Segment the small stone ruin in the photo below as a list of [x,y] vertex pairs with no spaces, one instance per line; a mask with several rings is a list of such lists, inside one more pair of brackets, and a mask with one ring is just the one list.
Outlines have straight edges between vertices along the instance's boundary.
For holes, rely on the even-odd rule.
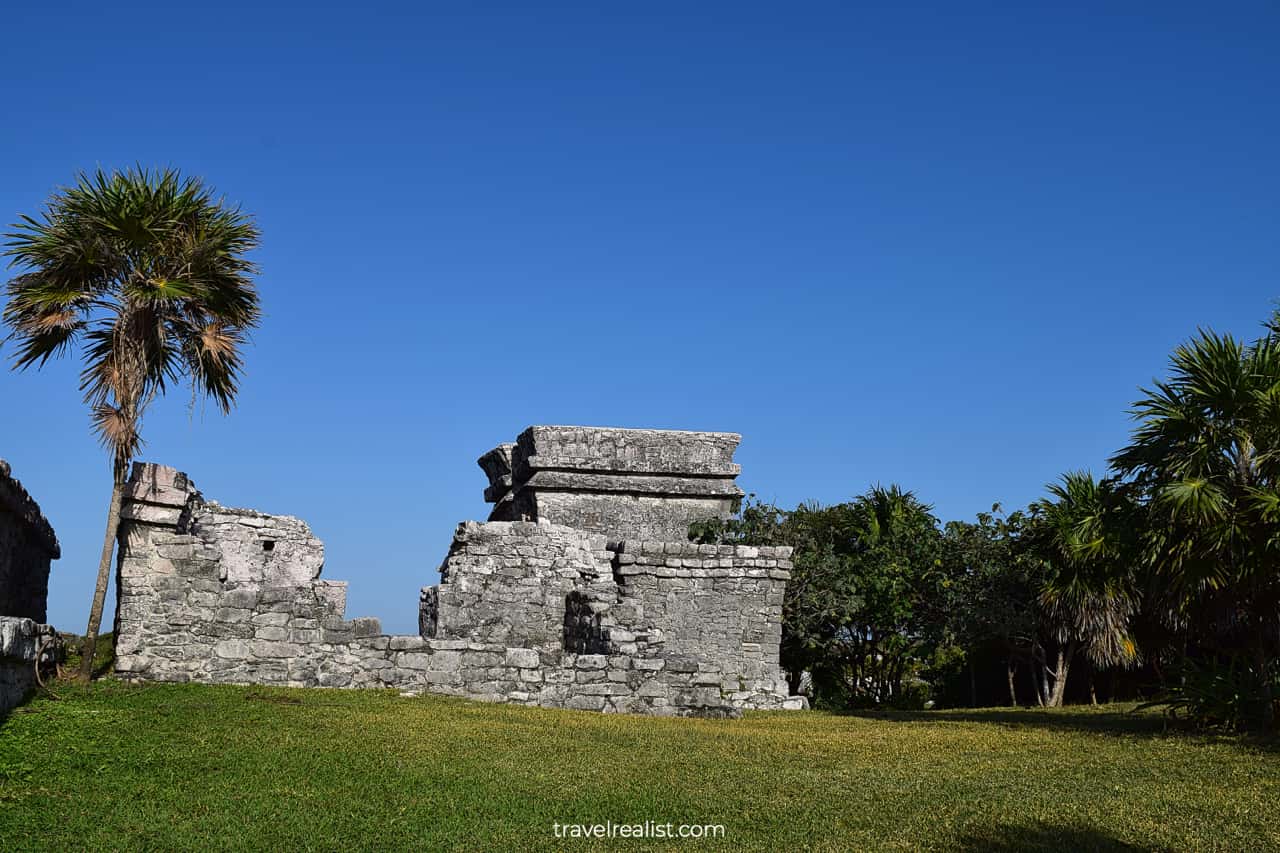
[[221,506],[204,498],[184,473],[154,464],[136,463],[126,493],[119,551],[116,673],[137,680],[346,687],[387,687],[541,706],[668,715],[734,716],[744,709],[800,708],[805,700],[789,696],[778,664],[783,596],[791,565],[791,548],[700,545],[686,541],[690,523],[728,515],[741,494],[734,482],[740,468],[731,460],[741,437],[726,433],[536,426],[479,458],[489,482],[484,498],[495,505],[488,521],[461,523],[440,571],[440,583],[420,591],[418,636],[385,636],[377,619],[345,617],[346,583],[321,579],[324,547],[301,519]]

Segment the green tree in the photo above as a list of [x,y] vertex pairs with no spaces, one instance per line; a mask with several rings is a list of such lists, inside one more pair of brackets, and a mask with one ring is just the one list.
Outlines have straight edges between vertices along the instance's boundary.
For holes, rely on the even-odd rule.
[[987,648],[1003,655],[1010,705],[1019,705],[1015,675],[1024,664],[1037,684],[1033,694],[1038,702],[1043,702],[1037,674],[1040,661],[1044,659],[1040,595],[1044,585],[1044,562],[1029,557],[1019,545],[1028,518],[1022,511],[1004,516],[996,504],[990,513],[979,513],[975,522],[951,521],[945,526],[942,557],[945,573],[952,581],[945,597],[946,619],[956,642],[964,649],[969,662],[970,704],[977,704],[976,674],[973,659]]
[[1131,627],[1138,606],[1133,567],[1138,510],[1124,489],[1113,480],[1098,481],[1088,473],[1074,472],[1064,475],[1060,483],[1049,485],[1050,497],[1032,504],[1032,522],[1025,537],[1031,553],[1045,561],[1046,573],[1040,597],[1043,617],[1057,647],[1055,663],[1040,661],[1045,680],[1045,704],[1053,708],[1062,705],[1068,676],[1075,655],[1082,651],[1095,667],[1128,666],[1136,662],[1138,654]]
[[89,679],[118,529],[122,494],[129,465],[141,446],[140,423],[149,404],[176,382],[188,380],[194,396],[207,396],[226,414],[233,404],[242,370],[242,353],[247,333],[259,322],[259,303],[252,277],[257,270],[245,255],[258,245],[259,231],[248,216],[217,198],[200,181],[169,170],[153,173],[137,170],[80,175],[75,185],[55,192],[40,216],[23,216],[7,236],[5,254],[22,272],[8,282],[3,318],[16,345],[12,363],[16,370],[42,366],[51,358],[77,353],[84,363],[79,386],[90,409],[93,428],[111,454],[112,487],[106,529],[86,635],[81,678]]
[[939,642],[937,609],[938,589],[945,581],[939,558],[941,534],[928,506],[897,486],[876,487],[850,502],[827,507],[807,503],[790,512],[748,500],[734,519],[693,525],[691,536],[699,541],[744,544],[788,544],[794,547],[792,579],[786,591],[781,658],[793,691],[798,689],[804,672],[812,676],[816,699],[826,704],[862,705],[904,701],[908,681],[914,678]]
[[944,639],[940,631],[939,610],[934,606],[942,600],[941,590],[946,581],[941,565],[941,531],[930,507],[896,485],[874,487],[849,505],[853,546],[850,564],[863,605],[840,635],[846,650],[843,656],[845,684],[857,698],[878,704],[903,699],[907,678],[914,677]]
[[1164,604],[1166,618],[1179,629],[1194,629],[1215,654],[1245,654],[1250,658],[1265,693],[1266,723],[1275,724],[1275,707],[1271,676],[1280,646],[1280,446],[1280,323],[1273,317],[1268,334],[1250,344],[1205,330],[1173,352],[1169,379],[1144,390],[1133,411],[1138,423],[1129,445],[1113,457],[1111,465],[1144,494],[1148,520],[1142,547],[1144,561]]

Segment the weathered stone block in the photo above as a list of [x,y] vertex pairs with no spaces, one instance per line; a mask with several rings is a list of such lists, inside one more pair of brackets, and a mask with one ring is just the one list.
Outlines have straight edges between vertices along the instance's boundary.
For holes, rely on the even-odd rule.
[[222,658],[237,659],[241,659],[248,658],[253,653],[248,641],[233,639],[220,641],[214,644],[213,650],[215,655]]
[[540,665],[540,659],[537,651],[532,649],[511,648],[506,650],[506,663],[511,666],[526,669],[537,669]]

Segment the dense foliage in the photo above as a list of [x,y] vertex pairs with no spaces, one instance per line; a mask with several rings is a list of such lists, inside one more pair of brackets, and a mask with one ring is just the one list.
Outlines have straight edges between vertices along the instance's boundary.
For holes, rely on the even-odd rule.
[[830,706],[909,705],[930,701],[976,705],[996,699],[1057,707],[1073,697],[1097,702],[1099,675],[1107,678],[1103,697],[1142,696],[1198,722],[1236,727],[1275,727],[1280,685],[1280,315],[1260,338],[1248,343],[1204,330],[1173,353],[1169,378],[1143,393],[1132,411],[1137,422],[1130,444],[1113,456],[1107,477],[1070,472],[1027,508],[1005,515],[998,505],[972,522],[938,523],[929,506],[898,486],[875,487],[850,502],[827,507],[807,503],[791,510],[748,501],[733,520],[695,526],[690,535],[702,541],[795,545],[795,567],[784,610],[783,664],[794,689],[807,685],[816,703]]

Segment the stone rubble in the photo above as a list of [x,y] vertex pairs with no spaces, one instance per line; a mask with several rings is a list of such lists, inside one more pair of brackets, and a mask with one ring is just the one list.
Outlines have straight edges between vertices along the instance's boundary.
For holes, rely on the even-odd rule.
[[53,628],[29,618],[0,616],[0,714],[21,703],[29,691],[36,685],[35,664],[42,647],[51,654],[59,639]]

